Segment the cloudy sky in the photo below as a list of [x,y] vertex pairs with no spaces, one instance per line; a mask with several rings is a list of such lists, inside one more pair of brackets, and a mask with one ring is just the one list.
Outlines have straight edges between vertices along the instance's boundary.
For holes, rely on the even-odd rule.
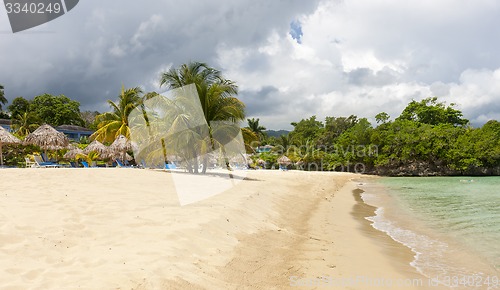
[[239,97],[247,104],[247,116],[259,118],[268,129],[291,129],[290,122],[316,115],[320,120],[327,116],[347,116],[353,114],[371,119],[378,113],[384,111],[396,118],[409,101],[435,96],[448,103],[456,103],[473,125],[480,125],[490,119],[500,119],[500,4],[497,0],[409,0],[405,1],[387,0],[304,1],[300,0],[206,0],[175,0],[115,1],[82,0],[75,8],[62,17],[33,29],[13,35],[4,6],[0,7],[0,84],[5,85],[5,94],[9,101],[18,95],[30,99],[42,93],[64,94],[81,102],[82,110],[109,111],[106,100],[116,99],[122,85],[129,87],[142,86],[145,91],[163,91],[159,87],[160,72],[190,61],[202,61],[221,70],[226,78],[236,81],[240,88]]

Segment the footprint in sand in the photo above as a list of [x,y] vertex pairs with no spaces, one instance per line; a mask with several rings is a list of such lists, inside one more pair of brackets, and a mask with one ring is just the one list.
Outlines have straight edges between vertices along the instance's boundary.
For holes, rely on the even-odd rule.
[[100,266],[105,264],[106,262],[106,260],[101,258],[95,259],[91,259],[83,258],[85,259],[81,259],[80,263],[81,262],[85,268],[96,268]]
[[32,270],[22,275],[21,276],[25,279],[30,280],[34,280],[39,277],[42,271],[40,270]]
[[17,275],[25,271],[24,269],[16,268],[8,268],[10,269],[5,269],[4,272],[14,275]]
[[22,242],[26,239],[24,236],[14,235],[6,235],[0,234],[0,247],[1,247],[5,245],[17,244]]

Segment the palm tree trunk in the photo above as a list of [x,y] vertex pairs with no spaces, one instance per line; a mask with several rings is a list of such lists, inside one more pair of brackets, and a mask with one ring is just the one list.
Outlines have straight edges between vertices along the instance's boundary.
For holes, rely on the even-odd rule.
[[202,174],[206,174],[207,169],[208,165],[208,154],[205,154],[204,158],[203,159],[202,166],[203,164],[202,173]]
[[231,172],[232,170],[230,166],[229,158],[227,157],[227,153],[224,147],[225,146],[221,146],[221,149],[225,165],[226,165],[226,168],[229,172],[229,176],[232,180],[233,178],[233,176]]
[[194,173],[197,174],[199,173],[199,166],[197,153],[195,149],[193,147],[192,152],[194,157],[193,160],[193,165]]
[[187,161],[186,162],[186,167],[188,171],[188,172],[192,174],[193,172],[193,166],[191,162]]
[[166,164],[168,160],[167,159],[167,152],[166,147],[165,138],[161,138],[162,151],[164,159],[164,164]]
[[2,146],[2,142],[0,142],[0,166],[3,166],[3,157]]

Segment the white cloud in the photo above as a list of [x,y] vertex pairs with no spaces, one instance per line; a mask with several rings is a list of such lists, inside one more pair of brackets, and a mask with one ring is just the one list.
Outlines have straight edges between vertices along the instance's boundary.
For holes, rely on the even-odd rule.
[[[286,2],[261,0],[228,2],[220,0],[200,1],[188,0],[181,2],[171,0],[142,2],[123,0],[117,9],[116,3],[90,0],[82,2],[64,17],[40,27],[37,33],[2,34],[0,64],[0,82],[5,86],[8,100],[20,95],[30,98],[39,93],[63,93],[79,100],[86,109],[107,110],[104,99],[116,97],[122,84],[128,87],[142,86],[149,90],[159,91],[158,82],[161,72],[189,61],[203,61],[222,70],[224,75],[239,85],[242,99],[247,103],[249,117],[259,117],[264,126],[274,129],[290,128],[290,123],[315,114],[319,117],[356,115],[371,118],[383,110],[395,118],[410,100],[438,95],[444,101],[458,103],[466,116],[478,124],[492,118],[499,118],[499,97],[500,41],[494,28],[500,26],[500,2],[492,0],[395,1],[343,0],[302,1],[294,0]],[[300,23],[302,34],[300,44],[290,36],[291,22]],[[5,23],[0,21],[1,29],[6,30]]]

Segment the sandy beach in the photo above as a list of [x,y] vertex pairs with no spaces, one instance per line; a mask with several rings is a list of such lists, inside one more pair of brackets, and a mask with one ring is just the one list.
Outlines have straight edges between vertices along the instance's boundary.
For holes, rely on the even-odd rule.
[[[427,278],[420,275],[410,265],[413,253],[384,234],[373,229],[364,217],[373,214],[373,208],[363,203],[357,190],[358,175],[343,173],[279,171],[249,171],[245,179],[223,193],[181,207],[172,180],[173,173],[149,170],[114,168],[110,169],[5,169],[0,172],[0,289],[284,289],[299,286],[338,289],[440,289],[428,285]],[[193,186],[203,192],[209,177],[199,176]]]

